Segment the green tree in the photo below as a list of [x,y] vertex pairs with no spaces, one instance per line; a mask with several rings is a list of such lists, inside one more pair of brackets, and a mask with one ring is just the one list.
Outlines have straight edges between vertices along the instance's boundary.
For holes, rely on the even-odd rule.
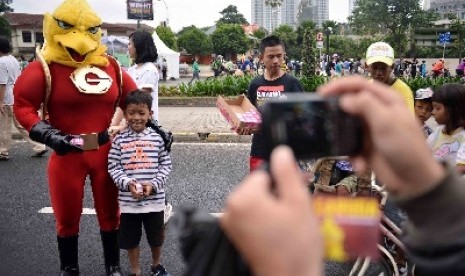
[[155,31],[159,37],[170,49],[177,50],[177,46],[176,37],[174,33],[172,31],[170,27],[158,26]]
[[398,55],[403,55],[404,49],[402,41],[407,41],[411,39],[410,33],[412,29],[421,24],[425,24],[421,20],[422,16],[422,12],[420,8],[420,0],[410,0],[406,1],[390,0],[357,0],[357,6],[349,17],[349,23],[356,33],[361,34],[370,34],[385,33],[389,34],[393,44],[397,51]]
[[239,25],[245,24],[249,24],[243,14],[239,13],[237,7],[233,5],[230,5],[219,13],[223,16],[217,21],[217,24],[241,24]]
[[296,31],[297,33],[297,42],[300,46],[303,42],[304,33],[307,28],[310,29],[315,30],[316,26],[316,25],[313,21],[309,20],[308,21],[304,21],[299,24]]
[[291,26],[287,25],[281,25],[273,31],[273,35],[274,35],[278,36],[283,43],[284,43],[287,55],[290,58],[298,58],[300,55],[299,50],[300,52],[300,47],[301,46],[297,47],[297,34]]
[[0,18],[0,35],[2,35],[8,38],[11,38],[11,27],[9,23],[5,18],[1,17]]
[[266,36],[267,32],[266,31],[263,27],[261,27],[252,34],[257,38],[261,40],[262,39]]
[[453,46],[457,51],[459,60],[462,60],[462,51],[465,47],[465,23],[463,22],[459,19],[453,19],[452,23],[450,28],[454,36]]
[[204,55],[212,53],[212,46],[210,38],[201,30],[194,26],[193,26],[183,28],[178,34],[177,42],[179,47],[185,49],[189,54],[198,55]]
[[0,13],[3,12],[12,12],[15,10],[13,9],[9,6],[9,5],[13,3],[13,0],[0,0]]
[[307,77],[312,76],[316,74],[316,62],[317,64],[315,49],[315,35],[314,30],[310,28],[306,28],[304,32],[302,52],[302,60],[303,64],[302,71],[302,75]]
[[245,53],[248,49],[249,42],[241,26],[236,24],[220,24],[211,36],[211,40],[213,45],[214,52],[217,54],[220,54],[229,58],[238,54]]

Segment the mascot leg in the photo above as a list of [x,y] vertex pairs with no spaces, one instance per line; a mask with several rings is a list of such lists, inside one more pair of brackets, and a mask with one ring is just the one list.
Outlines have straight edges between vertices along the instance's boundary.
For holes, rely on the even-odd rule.
[[118,234],[118,230],[112,231],[100,231],[102,241],[104,257],[106,273],[107,276],[121,276],[120,261],[120,255],[119,248],[117,242]]
[[59,252],[60,264],[60,269],[61,271],[60,276],[79,276],[78,255],[78,235],[74,236],[66,237],[61,237],[57,236],[58,248]]
[[84,193],[84,184],[87,173],[79,154],[70,154],[63,156],[57,156],[54,152],[50,159],[48,169],[50,196],[56,222],[58,248],[61,265],[61,275],[79,275],[78,262],[78,243],[79,223],[82,211],[82,201]]
[[99,151],[90,151],[85,153],[88,164],[92,167],[92,172],[90,176],[95,207],[99,223],[104,255],[106,274],[114,276],[120,275],[120,254],[118,244],[119,211],[118,198],[118,190],[108,173],[107,168],[107,161],[110,142],[100,147]]

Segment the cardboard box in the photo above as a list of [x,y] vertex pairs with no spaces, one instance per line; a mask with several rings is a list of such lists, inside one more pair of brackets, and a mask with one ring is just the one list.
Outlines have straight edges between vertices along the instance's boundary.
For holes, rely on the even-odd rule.
[[216,103],[217,107],[220,111],[223,116],[228,122],[230,125],[232,130],[241,135],[250,135],[256,130],[257,130],[261,123],[261,116],[255,107],[251,103],[245,95],[241,95],[237,98],[233,99],[225,99],[219,95]]

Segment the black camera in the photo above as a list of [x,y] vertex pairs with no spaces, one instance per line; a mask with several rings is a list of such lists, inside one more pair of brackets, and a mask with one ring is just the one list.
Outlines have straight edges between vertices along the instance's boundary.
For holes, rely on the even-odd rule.
[[264,137],[267,154],[267,159],[271,155],[271,151],[277,146],[283,144],[291,147],[297,159],[308,159],[332,156],[349,156],[354,155],[360,152],[362,148],[362,120],[341,110],[339,106],[339,102],[337,97],[322,97],[314,93],[287,93],[283,97],[267,101],[262,107],[262,125],[261,130]]

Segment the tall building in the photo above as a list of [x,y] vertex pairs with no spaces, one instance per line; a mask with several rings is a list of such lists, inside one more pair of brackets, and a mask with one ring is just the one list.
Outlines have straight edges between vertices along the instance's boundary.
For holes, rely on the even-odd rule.
[[429,10],[430,8],[430,0],[423,0],[423,5],[422,3],[423,7],[423,10]]
[[463,0],[430,0],[429,2],[428,0],[430,6],[429,9],[437,12],[440,13],[443,18],[447,18],[447,14],[452,14],[457,16],[457,18],[464,19],[465,19],[465,1]]
[[275,29],[279,26],[284,24],[289,25],[296,28],[298,24],[297,20],[298,8],[300,0],[283,0],[281,6],[275,8],[265,5],[265,0],[252,0],[251,3],[252,20],[251,24],[257,24],[261,27],[264,27],[266,30],[271,31]]
[[352,13],[352,12],[356,6],[356,1],[358,0],[349,0],[349,17]]
[[315,23],[317,27],[321,27],[323,22],[329,20],[329,0],[301,0],[299,5],[298,20],[300,22],[311,20]]

